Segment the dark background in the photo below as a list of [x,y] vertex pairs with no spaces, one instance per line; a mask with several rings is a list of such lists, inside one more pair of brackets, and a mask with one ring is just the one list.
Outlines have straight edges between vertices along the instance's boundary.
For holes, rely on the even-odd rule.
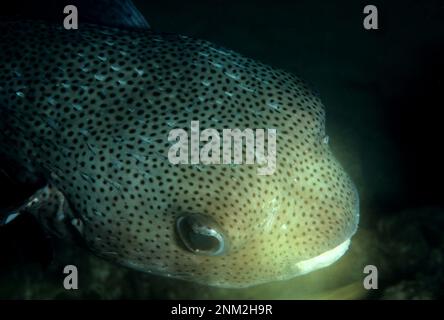
[[[386,273],[381,276],[384,282],[378,293],[338,295],[342,298],[437,298],[443,296],[436,286],[444,283],[441,271],[444,267],[442,230],[444,226],[443,190],[444,176],[443,138],[444,50],[444,1],[267,1],[165,1],[134,1],[154,29],[206,39],[278,68],[298,74],[313,84],[321,94],[327,113],[327,129],[333,151],[357,185],[361,200],[361,227],[356,237],[357,243],[351,254],[362,258],[361,264],[379,262]],[[31,219],[22,218],[0,230],[0,297],[30,298],[53,297],[51,289],[59,280],[57,250],[62,251],[61,262],[78,253],[69,253],[70,247],[49,241]],[[95,288],[74,297],[131,298],[220,297],[210,289],[198,286],[195,293],[188,295],[176,286],[188,286],[179,281],[165,282],[160,278],[147,278],[147,282],[154,283],[148,293],[137,284],[140,275],[124,270],[122,278],[131,283],[131,295],[119,281],[113,286],[121,286],[121,292],[110,296]],[[5,207],[22,197],[26,186],[15,185],[4,175],[0,175],[1,206]],[[363,9],[366,4],[376,5],[379,11],[379,30],[366,30],[362,27]],[[6,15],[24,11],[23,1],[18,1],[14,7],[4,5],[0,15]],[[328,290],[354,283],[360,278],[356,274],[350,282],[340,275],[338,284],[329,283]],[[12,274],[18,282],[12,291],[2,290]],[[108,264],[100,262],[91,263],[98,268],[108,268]],[[223,297],[237,297],[237,293],[223,291]],[[39,279],[31,277],[29,270],[38,270]],[[41,281],[49,281],[49,289],[42,289]],[[101,277],[89,272],[92,282]],[[265,296],[253,293],[245,297]],[[290,294],[284,297],[306,297]],[[85,254],[85,260],[94,259]]]

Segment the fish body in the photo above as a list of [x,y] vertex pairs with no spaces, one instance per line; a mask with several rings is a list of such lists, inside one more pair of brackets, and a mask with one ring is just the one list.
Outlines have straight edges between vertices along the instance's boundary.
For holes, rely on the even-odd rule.
[[[15,162],[46,183],[21,209],[35,214],[46,228],[62,238],[80,240],[88,248],[101,257],[139,270],[224,287],[244,287],[269,281],[287,279],[331,264],[345,252],[357,227],[359,214],[358,195],[351,180],[331,153],[325,131],[325,112],[319,97],[297,76],[268,66],[206,41],[175,34],[160,33],[150,30],[132,30],[84,24],[77,30],[64,30],[63,26],[37,21],[10,21],[0,23],[0,155]],[[168,133],[175,128],[189,129],[191,121],[199,121],[201,129],[249,128],[276,129],[276,169],[272,175],[257,175],[257,165],[174,165],[168,159]],[[212,251],[213,242],[219,251]]]

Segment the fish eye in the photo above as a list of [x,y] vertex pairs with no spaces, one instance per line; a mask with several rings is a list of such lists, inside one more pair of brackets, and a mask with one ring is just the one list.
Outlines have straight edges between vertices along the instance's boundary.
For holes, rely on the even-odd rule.
[[176,230],[179,237],[187,249],[192,252],[199,255],[218,256],[226,253],[228,246],[227,240],[224,233],[214,220],[209,217],[199,214],[187,214],[179,217],[176,222]]

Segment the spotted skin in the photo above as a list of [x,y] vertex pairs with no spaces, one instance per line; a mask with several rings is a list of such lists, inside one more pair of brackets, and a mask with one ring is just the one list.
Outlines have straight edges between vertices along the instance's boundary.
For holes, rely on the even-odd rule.
[[[205,41],[174,34],[156,33],[150,30],[129,31],[83,24],[77,31],[67,31],[58,26],[37,22],[10,22],[0,24],[0,152],[41,177],[65,197],[76,219],[82,222],[81,236],[89,249],[106,259],[140,270],[224,287],[241,287],[295,276],[300,273],[294,265],[336,247],[354,234],[358,220],[358,196],[352,182],[331,153],[326,139],[324,109],[320,100],[301,79]],[[189,129],[191,120],[199,120],[201,131],[205,128],[275,128],[277,132],[277,167],[273,175],[257,175],[257,165],[172,165],[168,160],[168,132],[174,128]],[[211,216],[224,231],[230,243],[229,253],[219,256],[196,255],[182,246],[174,230],[177,217],[188,212]]]

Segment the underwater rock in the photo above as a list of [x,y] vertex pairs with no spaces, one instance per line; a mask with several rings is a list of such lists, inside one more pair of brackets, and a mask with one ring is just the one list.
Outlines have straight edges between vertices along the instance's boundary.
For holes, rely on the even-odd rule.
[[378,224],[379,242],[384,243],[383,250],[385,275],[381,273],[381,286],[383,291],[380,296],[381,299],[437,299],[442,297],[442,289],[444,285],[444,236],[442,232],[444,225],[444,210],[440,208],[420,208],[407,210],[386,218],[381,218]]
[[387,288],[382,295],[382,299],[387,300],[404,300],[408,299],[420,300],[433,299],[434,295],[426,288],[423,286],[421,281],[403,281],[395,285]]

